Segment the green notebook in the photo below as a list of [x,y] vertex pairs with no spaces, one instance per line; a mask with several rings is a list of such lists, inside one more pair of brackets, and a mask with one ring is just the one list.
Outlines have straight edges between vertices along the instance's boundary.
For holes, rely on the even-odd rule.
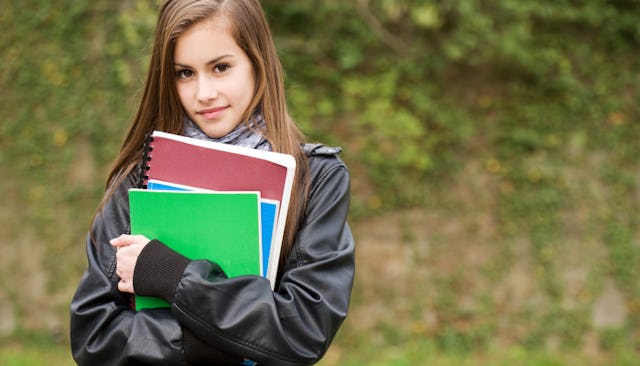
[[[138,189],[130,189],[129,193],[131,233],[144,235],[151,239],[156,239],[191,259],[207,259],[217,263],[229,277],[245,275],[260,275],[261,254],[260,221],[260,194],[256,192],[209,192],[161,191]],[[168,303],[158,298],[136,296],[136,309],[168,307]]]

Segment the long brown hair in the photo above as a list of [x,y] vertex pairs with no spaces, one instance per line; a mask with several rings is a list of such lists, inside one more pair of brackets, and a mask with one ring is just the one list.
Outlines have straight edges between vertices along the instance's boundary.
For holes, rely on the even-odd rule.
[[155,32],[150,65],[139,107],[125,138],[120,151],[108,176],[106,184],[107,192],[99,208],[100,210],[111,195],[114,187],[120,184],[134,169],[142,157],[145,135],[155,130],[178,134],[182,131],[184,113],[176,90],[174,70],[174,49],[178,37],[194,24],[215,16],[225,16],[229,22],[231,34],[252,62],[256,81],[255,94],[243,118],[244,124],[255,110],[261,110],[266,124],[265,137],[271,144],[274,151],[293,155],[297,162],[296,177],[293,187],[280,263],[288,256],[303,215],[308,191],[308,163],[301,146],[305,138],[288,113],[284,89],[283,72],[265,15],[257,0],[211,0],[205,1],[183,0],[166,0],[161,8]]

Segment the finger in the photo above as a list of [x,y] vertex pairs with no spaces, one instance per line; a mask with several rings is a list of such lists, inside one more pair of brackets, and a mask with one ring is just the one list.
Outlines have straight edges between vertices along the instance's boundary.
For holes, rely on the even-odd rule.
[[121,247],[128,246],[136,244],[145,244],[149,242],[149,239],[142,235],[131,235],[123,234],[118,237],[110,240],[110,244],[115,247]]
[[109,243],[113,246],[117,248],[118,247],[124,245],[124,240],[123,235],[125,234],[123,234],[119,236],[110,240]]

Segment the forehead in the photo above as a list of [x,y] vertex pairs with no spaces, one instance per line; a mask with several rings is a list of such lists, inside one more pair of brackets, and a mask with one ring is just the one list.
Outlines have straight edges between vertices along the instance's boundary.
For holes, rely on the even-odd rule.
[[221,54],[229,54],[233,55],[243,52],[236,42],[231,32],[230,22],[224,16],[217,16],[198,22],[190,27],[177,38],[174,51],[174,57],[177,62],[181,59],[191,59],[192,61],[208,61],[211,57],[215,57]]

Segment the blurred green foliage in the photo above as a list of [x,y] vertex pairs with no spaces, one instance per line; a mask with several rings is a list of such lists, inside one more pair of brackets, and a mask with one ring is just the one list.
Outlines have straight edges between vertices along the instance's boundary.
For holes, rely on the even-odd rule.
[[[631,0],[577,2],[568,0],[453,0],[449,1],[409,0],[305,1],[263,0],[285,70],[291,113],[311,139],[345,147],[343,155],[352,172],[354,221],[362,222],[375,214],[411,207],[445,207],[449,189],[470,162],[476,162],[493,183],[488,186],[494,200],[489,214],[498,225],[496,243],[503,255],[486,277],[496,282],[507,275],[516,241],[523,236],[528,240],[539,290],[551,305],[542,309],[523,308],[520,319],[530,331],[513,337],[527,348],[543,347],[551,336],[563,347],[579,349],[585,332],[590,331],[589,309],[606,276],[612,278],[625,295],[626,323],[621,329],[599,332],[604,349],[624,349],[625,360],[640,349],[640,215],[640,57],[640,2]],[[134,110],[147,68],[151,37],[159,1],[107,1],[29,0],[3,3],[0,13],[0,109],[4,118],[0,126],[0,186],[3,190],[0,239],[17,247],[15,255],[6,257],[0,283],[4,300],[10,297],[21,327],[60,333],[65,329],[68,301],[85,261],[81,243],[93,210],[100,199],[104,177]],[[455,278],[443,277],[435,285],[434,306],[449,326],[427,331],[430,347],[461,354],[488,348],[498,328],[497,320],[486,320],[500,310],[489,298],[470,314],[458,306],[457,295],[465,286]],[[593,280],[579,306],[568,308],[561,304],[566,288],[556,261],[570,236],[604,243],[607,257],[588,274]],[[34,241],[45,247],[35,263],[45,268],[44,291],[52,298],[42,300],[39,310],[27,310],[34,299],[22,295],[14,280],[30,273],[20,257]],[[411,344],[415,332],[381,323],[388,345]],[[368,343],[366,335],[349,333],[337,341],[361,351]],[[420,363],[420,356],[409,356],[396,364]],[[376,360],[375,356],[364,352],[360,362]],[[55,314],[44,320],[37,313]]]

